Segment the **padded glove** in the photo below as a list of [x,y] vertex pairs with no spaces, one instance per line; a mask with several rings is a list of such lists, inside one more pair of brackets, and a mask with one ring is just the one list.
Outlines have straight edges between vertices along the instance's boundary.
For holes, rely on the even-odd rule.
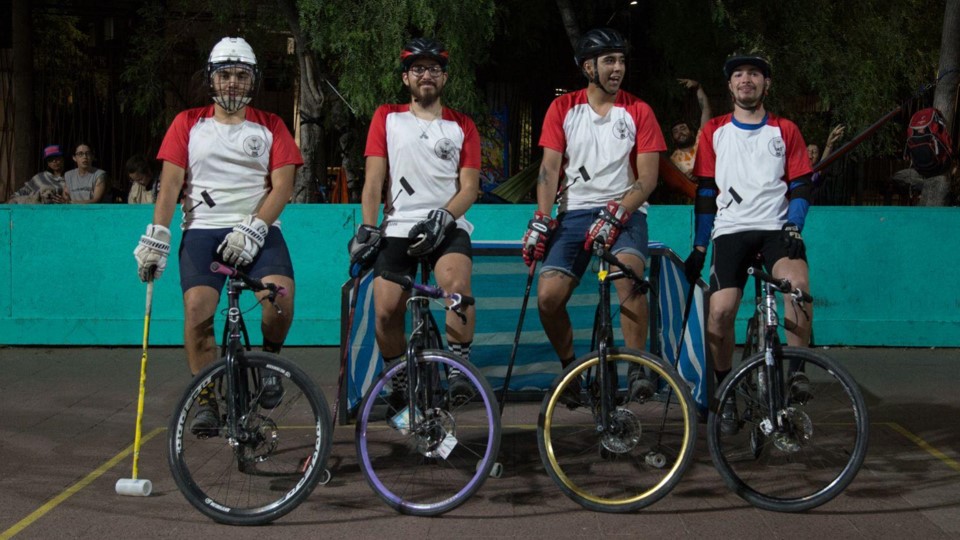
[[558,224],[550,215],[537,210],[533,218],[528,223],[528,228],[523,237],[522,242],[522,254],[525,264],[529,266],[544,258],[548,242],[554,230],[557,228]]
[[250,264],[264,244],[269,228],[263,220],[251,215],[235,226],[218,247],[217,252],[226,264],[237,266],[244,266]]
[[138,276],[142,282],[151,281],[161,276],[166,266],[170,248],[171,232],[166,226],[151,224],[146,227],[146,233],[141,236],[138,244],[133,253],[138,265]]
[[584,247],[585,250],[592,251],[594,243],[602,240],[605,247],[609,249],[613,246],[623,226],[630,217],[630,213],[616,202],[610,201],[600,213],[587,232]]
[[441,208],[430,212],[427,218],[414,225],[408,236],[411,242],[407,251],[408,255],[415,257],[422,257],[430,253],[442,244],[446,236],[456,227],[455,218],[448,210]]
[[353,279],[357,277],[374,264],[383,241],[382,231],[379,228],[364,224],[359,227],[357,232],[353,238],[348,242],[348,247],[350,258],[350,275]]
[[705,262],[706,253],[696,248],[694,248],[684,262],[684,273],[689,284],[693,284],[700,278]]
[[805,246],[799,228],[793,223],[788,222],[782,227],[781,241],[787,251],[789,259],[801,259],[805,257]]

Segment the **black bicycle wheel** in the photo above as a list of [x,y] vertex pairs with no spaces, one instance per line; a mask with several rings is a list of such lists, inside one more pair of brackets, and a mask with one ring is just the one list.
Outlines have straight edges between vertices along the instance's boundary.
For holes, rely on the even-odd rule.
[[[738,410],[736,428],[724,427],[717,414],[711,413],[708,423],[708,444],[714,464],[729,487],[754,506],[772,511],[793,512],[808,510],[830,501],[851,483],[859,470],[866,454],[869,428],[867,408],[857,384],[847,371],[831,359],[810,349],[785,347],[782,356],[781,380],[773,382],[783,387],[784,405],[779,411],[770,411],[766,394],[769,388],[763,353],[755,355],[728,377],[720,389],[718,410],[722,410],[726,402],[734,399]],[[790,364],[801,367],[801,377],[790,372]],[[774,429],[778,417],[782,419],[783,429]]]
[[[660,359],[645,352],[627,349],[611,349],[608,355],[611,373],[616,375],[608,430],[602,431],[599,410],[599,385],[595,382],[599,359],[595,352],[583,357],[564,370],[544,399],[538,422],[538,440],[541,459],[548,473],[566,495],[587,509],[608,512],[629,512],[648,506],[665,496],[680,480],[693,457],[696,435],[696,413],[688,388],[674,369]],[[628,372],[638,368],[645,369],[658,383],[658,390],[652,398],[630,396]]]
[[[417,382],[415,389],[416,408],[411,416],[405,391],[397,390],[408,381],[406,360],[394,364],[373,384],[359,407],[356,431],[356,448],[361,469],[370,486],[387,504],[401,513],[425,516],[439,515],[461,505],[482,486],[497,458],[501,431],[498,405],[487,381],[475,368],[458,357],[444,351],[426,350],[416,357]],[[460,369],[467,384],[459,386],[473,396],[456,398],[450,395],[444,375],[452,366]]]
[[[257,525],[270,522],[293,510],[311,493],[325,471],[332,440],[330,413],[322,393],[305,372],[292,363],[274,354],[251,352],[246,354],[238,383],[244,394],[238,396],[241,412],[242,435],[231,441],[226,438],[225,418],[227,403],[224,359],[214,363],[196,376],[176,406],[168,431],[169,465],[177,486],[191,504],[216,522],[234,525]],[[213,388],[216,398],[216,409],[221,428],[195,435],[190,428],[200,406],[198,398],[203,388]],[[259,373],[275,373],[281,376],[282,393],[277,404],[268,410],[261,405]]]

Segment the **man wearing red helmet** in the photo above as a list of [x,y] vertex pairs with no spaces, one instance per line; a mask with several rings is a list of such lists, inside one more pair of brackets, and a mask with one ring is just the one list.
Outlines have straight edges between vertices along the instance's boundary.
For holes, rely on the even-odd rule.
[[[649,105],[620,88],[626,75],[626,43],[616,31],[604,27],[586,32],[577,43],[575,62],[589,82],[587,88],[560,96],[552,103],[545,117],[540,142],[544,152],[537,185],[538,208],[523,238],[523,256],[527,266],[543,259],[538,282],[538,301],[541,323],[564,368],[575,360],[572,326],[566,305],[588,265],[595,242],[601,242],[619,259],[639,274],[643,273],[649,254],[646,215],[647,200],[657,184],[659,153],[667,149],[659,125]],[[631,280],[616,280],[615,284],[621,305],[621,324],[626,345],[638,349],[645,348],[647,329],[647,302],[645,296],[636,293]],[[638,373],[631,373],[631,388],[636,394],[652,394],[653,385]],[[551,217],[552,209],[560,187],[557,219]]]
[[[812,197],[811,166],[802,136],[795,123],[765,111],[763,103],[771,84],[770,62],[760,54],[734,54],[725,61],[724,69],[734,106],[733,113],[714,118],[702,128],[693,174],[700,180],[695,203],[696,224],[694,248],[684,264],[689,281],[699,278],[704,264],[707,245],[713,240],[713,259],[710,275],[711,292],[707,325],[707,339],[719,382],[731,369],[734,344],[734,324],[747,276],[747,271],[760,253],[768,271],[776,277],[789,279],[794,286],[809,292],[808,267],[801,233]],[[812,317],[812,304],[804,304],[803,311],[788,303],[784,312],[788,345],[808,346]],[[721,428],[727,435],[738,431],[735,404],[732,400],[721,414]],[[802,374],[795,374],[792,391],[802,392],[805,384]]]
[[[367,137],[365,179],[362,195],[362,224],[348,246],[351,260],[351,275],[356,276],[373,265],[376,277],[373,283],[377,342],[386,365],[400,358],[406,350],[404,327],[406,293],[396,284],[379,277],[383,271],[414,276],[419,258],[428,257],[438,285],[450,293],[471,294],[472,250],[470,237],[473,227],[465,218],[465,214],[477,197],[481,160],[479,135],[474,123],[468,116],[443,106],[441,98],[447,79],[448,52],[438,40],[418,38],[409,42],[401,52],[402,80],[411,95],[410,103],[381,105],[373,116]],[[475,328],[475,311],[472,306],[465,309],[466,323],[462,322],[455,313],[448,313],[446,321],[447,342],[451,350],[468,361]],[[450,375],[450,390],[455,394],[467,388],[456,372]],[[378,213],[383,203],[383,222],[377,227]],[[381,200],[385,184],[387,199]]]

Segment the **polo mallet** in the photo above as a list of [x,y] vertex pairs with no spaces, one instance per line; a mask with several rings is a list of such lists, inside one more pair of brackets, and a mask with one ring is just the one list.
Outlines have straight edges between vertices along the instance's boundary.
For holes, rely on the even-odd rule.
[[142,421],[144,405],[149,328],[152,308],[153,280],[147,282],[143,338],[138,401],[133,455],[132,478],[121,478],[116,483],[115,488],[117,495],[138,496],[150,496],[152,489],[152,484],[150,480],[138,478],[138,466],[140,450]]
[[[695,279],[690,285],[686,299],[681,329],[675,353],[674,368],[678,367],[680,356],[683,346],[690,313],[697,284]],[[667,406],[665,406],[661,421],[657,443],[654,447],[659,447],[662,437],[668,411],[669,402],[672,396],[672,387],[668,386],[666,402]]]
[[511,376],[515,361],[524,320],[535,272],[536,264],[534,260],[529,269],[524,296],[522,303],[517,327],[503,386],[500,399],[500,416],[502,417],[503,411],[506,403]]
[[346,333],[344,337],[345,343],[341,357],[337,388],[337,395],[333,410],[333,420],[334,424],[338,423],[339,406],[342,398],[341,394],[344,380],[346,367],[350,353],[351,344],[350,340],[357,301],[359,294],[359,288],[363,273],[358,267],[356,272],[358,275],[354,278],[352,287],[347,320]]

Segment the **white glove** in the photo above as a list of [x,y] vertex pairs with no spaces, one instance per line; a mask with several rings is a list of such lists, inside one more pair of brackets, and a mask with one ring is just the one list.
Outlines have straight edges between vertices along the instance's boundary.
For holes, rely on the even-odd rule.
[[138,274],[141,281],[151,281],[161,276],[166,266],[170,248],[171,232],[166,226],[151,224],[146,227],[146,232],[140,239],[138,244],[133,253],[138,265]]
[[216,250],[225,263],[236,266],[245,266],[252,262],[264,244],[268,231],[268,227],[264,221],[254,216],[248,216],[244,221],[235,226]]

